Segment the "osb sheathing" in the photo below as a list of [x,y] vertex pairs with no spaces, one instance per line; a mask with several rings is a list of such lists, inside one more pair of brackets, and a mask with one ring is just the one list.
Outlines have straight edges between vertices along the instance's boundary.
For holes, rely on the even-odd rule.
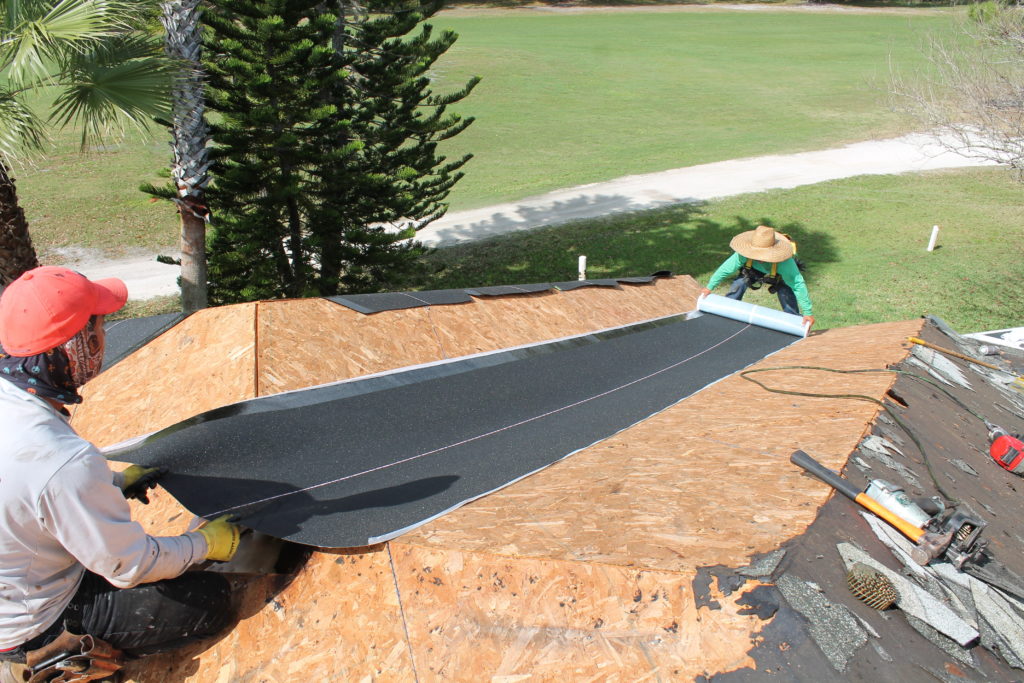
[[257,339],[259,352],[258,389],[261,396],[437,360],[440,356],[439,344],[431,331],[428,308],[419,308],[393,311],[367,316],[325,299],[309,299],[292,301],[260,302]]
[[250,398],[255,395],[256,361],[254,334],[256,303],[201,310],[104,372],[82,389],[83,401],[73,413],[73,425],[82,436],[101,447],[161,429],[204,411]]
[[269,580],[256,579],[246,588],[247,598],[240,622],[215,643],[201,643],[190,648],[129,663],[127,680],[142,683],[174,683],[182,680],[203,683],[290,683],[294,681],[413,681],[415,677],[386,548],[374,552],[352,553],[316,552],[288,587],[282,591],[266,590]]
[[691,277],[679,277],[642,285],[623,285],[621,289],[591,287],[565,292],[554,291],[507,297],[479,297],[471,303],[397,310],[365,315],[324,299],[259,303],[258,331],[259,395],[266,395],[413,365],[506,348],[598,330],[692,310],[700,287]]
[[717,602],[714,609],[696,604],[690,574],[581,562],[521,558],[425,548],[395,540],[391,545],[416,669],[421,681],[459,680],[599,681],[690,680],[705,673],[755,665],[748,655],[752,635],[763,623],[753,614],[740,614],[739,591],[726,598],[714,589],[708,599]]
[[[807,526],[830,490],[787,463],[790,451],[801,447],[829,466],[840,468],[877,411],[873,403],[769,394],[733,376],[634,427],[499,492],[489,495],[384,546],[341,554],[317,552],[289,586],[252,610],[232,633],[185,656],[165,655],[133,664],[130,681],[427,680],[691,680],[700,674],[754,666],[746,653],[764,623],[712,588],[712,597],[722,609],[701,607],[691,591],[698,566],[744,564],[752,554],[775,548]],[[200,336],[234,351],[257,344],[247,371],[250,396],[292,389],[407,365],[559,337],[690,310],[700,289],[691,278],[676,278],[651,285],[478,299],[472,303],[361,315],[326,301],[261,302],[236,321],[222,308],[220,320],[191,317],[207,326],[206,332],[173,329],[156,343],[169,349]],[[904,357],[903,339],[921,329],[918,321],[826,331],[760,362],[759,367],[800,364],[842,368],[883,367]],[[181,420],[178,395],[203,381],[213,353],[201,363],[180,359],[166,381],[175,389],[150,398],[149,415],[124,417],[109,409],[75,417],[76,428],[107,444]],[[883,397],[893,378],[887,375],[834,375],[806,370],[758,374],[765,383],[787,389]],[[155,533],[179,533],[189,516],[159,491],[152,505],[137,510]],[[95,396],[144,393],[154,365],[138,362],[141,351],[119,364],[122,382]],[[240,387],[203,404],[247,398]],[[165,415],[159,400],[164,393],[172,399]]]

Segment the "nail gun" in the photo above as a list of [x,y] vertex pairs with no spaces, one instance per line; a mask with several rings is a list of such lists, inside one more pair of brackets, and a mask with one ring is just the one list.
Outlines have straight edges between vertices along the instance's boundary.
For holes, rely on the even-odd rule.
[[883,480],[873,480],[865,491],[861,491],[848,480],[822,465],[802,450],[797,450],[791,456],[790,460],[889,523],[915,543],[911,558],[923,566],[942,556],[959,570],[967,563],[981,561],[986,544],[979,536],[987,523],[961,510],[947,510],[938,499],[928,499],[924,505],[933,509],[929,512],[920,504],[910,499],[901,488]]
[[[923,566],[942,556],[959,570],[1009,594],[1020,600],[1024,600],[1024,579],[995,560],[987,550],[986,543],[979,538],[987,523],[962,511],[941,511],[928,518],[922,526],[915,525],[856,487],[837,473],[823,466],[803,451],[797,450],[791,456],[791,461],[866,508],[889,523],[915,543],[911,557]],[[908,499],[905,504],[894,491],[890,491],[895,502],[886,500],[887,504],[904,512],[909,508],[907,504],[920,506]]]

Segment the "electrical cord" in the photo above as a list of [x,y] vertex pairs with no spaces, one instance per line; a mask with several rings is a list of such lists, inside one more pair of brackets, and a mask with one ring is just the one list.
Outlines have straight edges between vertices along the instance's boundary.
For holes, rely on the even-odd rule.
[[871,402],[881,406],[886,412],[909,436],[923,456],[923,462],[936,489],[950,507],[958,505],[960,501],[949,494],[941,484],[933,468],[929,454],[913,430],[883,401],[873,397],[861,394],[832,394],[786,390],[769,387],[762,382],[749,376],[755,373],[796,370],[809,370],[829,372],[840,374],[873,373],[893,373],[923,382],[942,392],[960,407],[987,425],[989,421],[965,404],[945,388],[930,379],[908,371],[892,369],[865,369],[845,370],[816,366],[777,366],[778,367],[748,369],[739,373],[740,377],[757,385],[768,392],[789,395],[817,398],[830,398],[860,400]]

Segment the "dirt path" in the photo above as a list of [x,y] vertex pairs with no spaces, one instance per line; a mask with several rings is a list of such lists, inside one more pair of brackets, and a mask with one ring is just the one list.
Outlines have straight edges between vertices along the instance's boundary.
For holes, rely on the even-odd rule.
[[[443,246],[551,224],[780,188],[789,188],[859,175],[904,173],[937,169],[992,165],[988,162],[963,157],[946,151],[925,135],[912,135],[893,139],[856,143],[839,148],[788,155],[774,155],[726,161],[623,178],[560,190],[514,202],[450,213],[419,232],[418,239],[430,246]],[[76,268],[91,278],[118,277],[126,281],[132,299],[143,299],[176,293],[179,268],[155,262],[156,254],[141,253],[131,258],[114,260],[97,258],[86,249],[64,250],[64,265]]]

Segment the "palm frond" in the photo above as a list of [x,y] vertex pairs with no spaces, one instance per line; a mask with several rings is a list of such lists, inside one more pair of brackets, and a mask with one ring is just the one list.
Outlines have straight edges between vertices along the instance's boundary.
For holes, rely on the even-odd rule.
[[18,159],[21,152],[40,150],[45,140],[45,129],[43,123],[34,112],[23,103],[18,93],[10,90],[0,90],[0,162],[10,166],[12,161]]
[[159,43],[147,36],[135,35],[109,40],[89,51],[72,55],[65,64],[60,79],[60,92],[56,99],[48,122],[61,126],[80,124],[83,130],[82,146],[91,140],[122,132],[124,122],[144,129],[155,116],[168,116],[170,109],[170,90],[173,72],[172,64],[164,57]]
[[12,81],[23,82],[53,78],[55,65],[63,54],[89,49],[99,41],[125,30],[116,23],[119,16],[108,3],[95,0],[59,0],[55,4],[51,2],[17,2],[10,0],[5,5],[4,27],[0,39],[0,67]]
[[116,34],[123,29],[117,22],[120,15],[115,6],[99,0],[59,0],[41,21],[47,35],[54,42],[61,41],[65,43],[87,43]]

